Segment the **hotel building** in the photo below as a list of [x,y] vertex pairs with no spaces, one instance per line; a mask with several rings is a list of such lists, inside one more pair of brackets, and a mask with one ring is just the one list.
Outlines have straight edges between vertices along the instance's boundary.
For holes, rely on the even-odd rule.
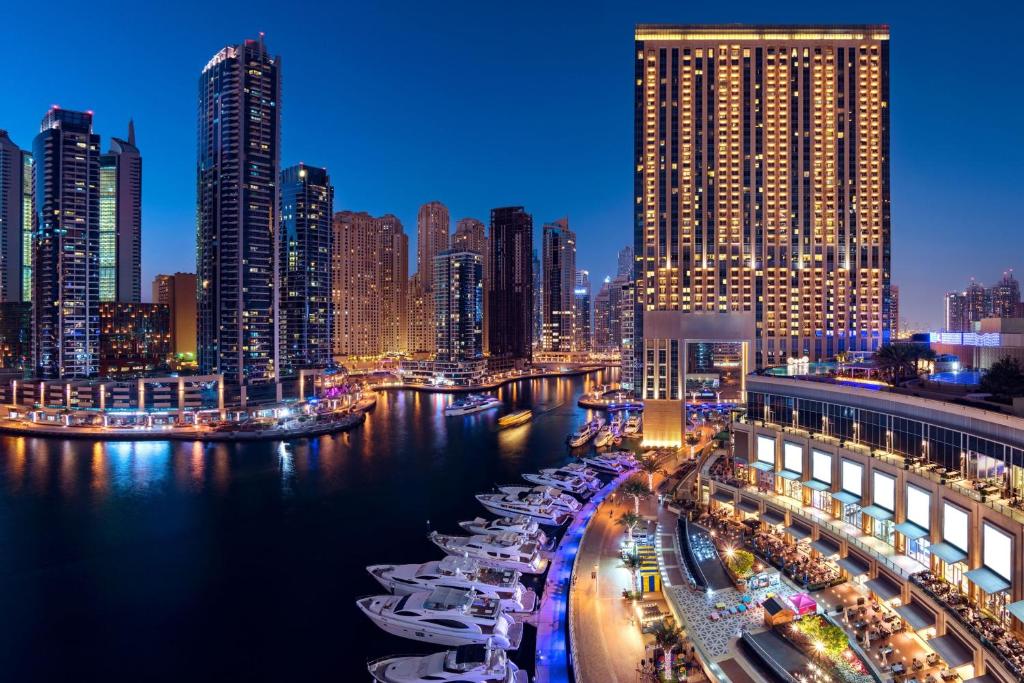
[[[824,377],[788,376],[783,368],[748,377],[746,412],[732,423],[731,463],[717,455],[702,471],[702,493],[713,507],[723,507],[731,517],[759,519],[766,529],[784,533],[788,543],[814,559],[835,564],[845,578],[896,610],[907,626],[965,680],[987,674],[987,680],[1008,683],[1024,675],[1024,538],[1024,419],[1006,413],[918,397],[907,391]],[[716,466],[728,462],[726,473]]]
[[34,209],[33,196],[33,162],[31,153],[21,149],[11,141],[5,130],[0,130],[0,302],[14,302],[31,301],[31,273],[33,218]]
[[682,438],[684,389],[691,342],[737,343],[744,368],[769,366],[793,357],[826,358],[845,351],[871,351],[888,341],[890,234],[889,179],[889,38],[886,26],[698,26],[638,25],[635,35],[634,279],[636,283],[635,350],[642,367],[636,386],[645,402],[645,442],[679,444]]
[[364,212],[341,211],[333,216],[332,269],[333,343],[335,357],[375,358],[404,351],[406,347],[408,279],[408,239],[398,218],[390,214],[376,218]]
[[223,374],[227,384],[242,388],[243,402],[247,386],[273,383],[277,380],[279,340],[276,322],[278,198],[280,132],[280,57],[270,56],[261,37],[221,49],[204,68],[198,82],[197,243],[199,368],[203,374]]
[[86,379],[98,374],[99,330],[99,312],[100,138],[92,129],[92,113],[66,110],[54,106],[44,116],[39,133],[33,142],[35,215],[32,266],[32,300],[34,304],[34,350],[37,375],[43,379]]
[[482,335],[483,306],[482,301],[483,257],[478,253],[470,251],[450,250],[437,255],[434,260],[434,281],[433,286],[436,336],[436,361],[477,361],[483,358]]
[[294,377],[301,368],[323,368],[330,364],[332,356],[331,242],[332,234],[333,187],[326,169],[300,164],[283,170],[281,174],[279,283],[278,308],[278,322],[281,345],[280,377]]
[[533,219],[521,206],[492,209],[488,261],[490,280],[488,284],[489,350],[495,369],[509,368],[523,361],[529,361],[532,355],[534,298],[534,279],[532,251]]
[[574,295],[576,271],[576,235],[569,229],[567,217],[545,225],[542,232],[543,306],[542,350],[546,352],[570,352],[575,350]]

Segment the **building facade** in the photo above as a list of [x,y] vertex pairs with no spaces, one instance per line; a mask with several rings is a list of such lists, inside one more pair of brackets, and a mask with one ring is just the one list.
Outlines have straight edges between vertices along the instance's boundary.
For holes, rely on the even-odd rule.
[[895,285],[890,285],[890,337],[893,341],[900,339],[900,324],[899,317],[900,313],[899,300],[899,287]]
[[46,114],[33,144],[35,215],[32,265],[34,313],[34,346],[36,373],[43,379],[83,379],[95,376],[99,370],[99,201],[100,139],[92,130],[92,114],[53,107]]
[[278,197],[280,130],[280,58],[269,54],[261,37],[221,49],[204,68],[198,82],[197,245],[199,370],[204,374],[223,374],[228,385],[243,386],[274,383],[277,379],[279,342],[276,322]]
[[11,371],[27,375],[33,373],[33,335],[32,306],[31,302],[9,301],[0,303],[0,370]]
[[431,201],[421,206],[417,215],[417,271],[410,289],[422,295],[423,315],[410,317],[408,321],[410,333],[410,352],[430,358],[435,354],[436,349],[435,345],[437,336],[435,328],[434,301],[434,258],[449,248],[450,214],[446,206],[438,201]]
[[483,314],[483,256],[477,252],[453,249],[435,256],[433,285],[436,337],[436,361],[474,361],[483,358],[482,334]]
[[21,149],[11,141],[5,130],[0,130],[0,302],[14,302],[31,301],[31,272],[33,219],[34,211],[33,184],[33,162],[31,152]]
[[576,351],[588,352],[593,349],[591,290],[589,271],[585,270],[577,270],[575,279],[574,296],[574,346]]
[[543,282],[543,315],[542,350],[546,352],[569,352],[574,350],[575,342],[574,296],[576,273],[575,261],[576,245],[575,233],[569,229],[567,217],[543,226],[542,236]]
[[195,274],[178,272],[171,275],[157,275],[152,284],[152,303],[168,305],[171,324],[172,353],[181,357],[194,360],[196,356],[197,324],[197,282]]
[[488,347],[488,331],[487,327],[488,315],[488,299],[486,295],[489,278],[488,267],[488,242],[485,223],[474,218],[464,218],[457,221],[455,231],[451,236],[450,249],[465,250],[480,254],[482,258],[483,273],[482,302],[483,311],[482,334],[482,347],[485,351]]
[[1015,278],[1011,270],[1004,273],[1001,279],[991,287],[989,297],[991,304],[990,317],[1001,318],[1012,318],[1021,317],[1021,295],[1019,282]]
[[301,368],[324,368],[332,362],[332,289],[331,284],[333,187],[326,169],[299,164],[285,169],[281,172],[279,284],[278,322],[281,344],[280,357],[282,378],[296,376]]
[[104,302],[141,302],[141,256],[142,214],[141,207],[142,185],[142,157],[135,143],[134,123],[129,121],[127,139],[112,138],[109,151],[100,157],[100,179],[99,200],[100,204],[99,255],[100,300]]
[[138,377],[167,372],[170,358],[173,353],[170,309],[166,304],[148,303],[103,302],[99,306],[101,324],[99,364],[101,376],[110,378]]
[[889,180],[889,42],[887,26],[804,27],[638,25],[635,36],[634,273],[637,299],[635,345],[644,365],[639,388],[650,409],[645,409],[645,439],[680,444],[688,341],[743,343],[745,363],[762,367],[793,357],[825,358],[844,351],[872,351],[889,340],[890,203]]
[[390,214],[376,218],[365,212],[342,211],[335,214],[333,219],[332,258],[333,341],[335,357],[375,358],[390,354],[397,354],[406,351],[408,279],[408,239],[399,220]]
[[619,250],[617,257],[617,265],[616,278],[632,278],[634,274],[633,272],[634,260],[634,251],[632,246],[626,246]]
[[518,361],[527,361],[531,358],[533,339],[534,281],[532,249],[533,231],[533,219],[521,206],[492,209],[491,215],[489,258],[489,352],[496,361],[513,364]]

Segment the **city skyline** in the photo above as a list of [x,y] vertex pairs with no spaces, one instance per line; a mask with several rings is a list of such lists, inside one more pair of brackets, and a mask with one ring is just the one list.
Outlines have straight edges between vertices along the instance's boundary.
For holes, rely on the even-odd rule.
[[[237,14],[217,11],[201,27],[161,21],[158,32],[179,45],[172,56],[142,50],[132,64],[122,61],[124,45],[101,46],[82,63],[64,71],[51,68],[54,60],[27,43],[22,52],[30,57],[8,90],[10,118],[1,124],[22,149],[29,147],[38,113],[54,103],[73,109],[94,109],[99,131],[118,131],[134,117],[146,159],[144,198],[143,283],[159,272],[192,271],[191,252],[179,247],[194,231],[194,75],[220,46],[265,29],[274,52],[283,56],[289,118],[283,125],[282,166],[303,162],[328,168],[338,188],[336,208],[394,214],[411,226],[418,206],[434,197],[448,204],[453,218],[471,216],[484,221],[492,207],[523,204],[541,223],[568,214],[580,235],[579,262],[598,281],[615,272],[613,260],[600,246],[606,239],[628,244],[630,204],[621,161],[630,157],[628,100],[632,74],[622,66],[627,48],[602,49],[597,44],[625,46],[634,23],[650,20],[700,22],[734,21],[783,23],[796,17],[756,8],[738,8],[732,16],[697,9],[684,12],[666,5],[637,16],[627,10],[604,7],[582,21],[567,10],[521,9],[509,34],[486,39],[500,41],[496,48],[475,50],[481,65],[465,65],[463,56],[473,50],[479,29],[494,21],[497,8],[457,20],[473,42],[451,47],[426,44],[433,25],[453,20],[445,7],[429,17],[407,12],[396,25],[369,7],[350,17],[339,10],[316,8],[322,23],[357,20],[367,28],[364,35],[330,55],[299,36],[296,22],[274,13],[256,12],[246,26],[237,26]],[[900,47],[893,59],[893,283],[902,285],[904,319],[940,325],[943,311],[932,292],[956,288],[971,275],[1011,268],[1003,253],[1021,249],[1010,197],[1018,175],[1010,157],[1021,134],[986,105],[1022,97],[1017,91],[994,95],[991,87],[1009,76],[1000,58],[1002,25],[991,26],[973,14],[919,17],[909,9],[874,7],[858,9],[858,16],[820,8],[805,13],[807,21],[887,21]],[[340,132],[329,141],[302,133],[323,118],[309,71],[325,57],[346,85],[345,101],[361,93],[393,101],[416,99],[421,114],[400,129],[393,127],[401,112],[375,106],[373,115],[350,108],[329,115]],[[490,125],[480,117],[451,116],[451,111],[487,110],[503,88],[485,82],[459,92],[453,83],[487,66],[508,48],[521,60],[518,72],[501,65],[500,77],[508,84],[537,88],[538,96],[497,115],[502,132],[484,156],[479,150]],[[994,70],[981,72],[954,61],[942,75],[928,72],[926,42],[954,26],[971,45],[984,46]],[[352,55],[387,30],[409,50],[419,49],[425,62],[414,70],[422,85],[400,71],[401,55],[388,56],[373,79]],[[515,43],[532,22],[570,39],[551,56],[531,56],[528,46]],[[540,105],[544,93],[566,88],[576,103],[567,122],[551,120]],[[981,247],[970,260],[957,258],[964,233],[1009,238],[1008,249]],[[594,62],[594,71],[572,83],[560,76],[552,85],[541,81],[554,60],[567,60],[568,73],[578,73],[574,65]],[[977,145],[994,152],[983,162],[955,142],[969,125]],[[969,72],[977,85],[972,98],[958,98],[954,86]],[[143,37],[156,20],[145,12],[126,11]],[[168,81],[147,82],[149,71],[159,70]],[[973,190],[984,193],[984,204],[968,199]],[[897,85],[915,81],[923,85],[914,92]],[[111,72],[132,87],[113,87]],[[539,160],[555,157],[574,160],[542,165]],[[611,84],[600,92],[591,92],[599,80]],[[436,98],[456,105],[430,108]],[[594,138],[594,128],[616,131]],[[401,175],[402,183],[388,182],[390,173]],[[380,92],[385,81],[396,93]],[[22,9],[13,7],[12,26]],[[58,23],[58,34],[71,28]]]

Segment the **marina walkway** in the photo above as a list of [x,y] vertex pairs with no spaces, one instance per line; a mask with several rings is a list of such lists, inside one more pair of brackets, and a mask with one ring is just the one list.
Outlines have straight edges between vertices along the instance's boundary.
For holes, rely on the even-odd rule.
[[[598,511],[602,514],[595,522],[609,523],[609,519],[605,516],[610,508],[601,504],[611,492],[632,474],[628,473],[615,478],[585,504],[570,524],[553,555],[546,579],[537,616],[536,670],[534,679],[536,683],[570,683],[573,679],[569,670],[569,657],[567,635],[567,606],[574,563],[589,523]],[[577,581],[592,581],[589,568],[594,562],[584,563],[581,556],[581,575]],[[632,681],[635,677],[635,660],[630,656],[630,676],[628,680]],[[626,584],[616,589],[621,603],[621,589],[628,585],[628,572],[621,570],[626,576]],[[616,679],[599,678],[594,680],[606,680],[611,681]],[[613,574],[612,569],[608,566],[608,573]],[[577,676],[578,680],[591,680]],[[590,534],[586,534],[589,546]],[[639,632],[635,629],[637,636],[639,642]],[[640,644],[641,653],[644,647]]]

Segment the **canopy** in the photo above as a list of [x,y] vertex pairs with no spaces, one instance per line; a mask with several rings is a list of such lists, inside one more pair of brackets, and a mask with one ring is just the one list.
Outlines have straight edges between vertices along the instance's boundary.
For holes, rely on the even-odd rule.
[[802,483],[808,488],[818,491],[828,491],[831,487],[830,485],[820,481],[812,479]]
[[734,499],[733,495],[723,491],[716,491],[712,497],[717,501],[725,504],[734,505]]
[[759,512],[759,505],[751,500],[742,497],[737,506],[741,510],[750,513],[755,513]]
[[839,559],[837,564],[849,573],[851,577],[854,577],[866,574],[869,569],[869,564],[852,555]]
[[990,569],[983,566],[965,573],[966,578],[975,584],[979,589],[988,594],[995,594],[1006,590],[1010,587],[1011,583]]
[[871,505],[863,508],[863,513],[876,520],[881,521],[885,521],[893,519],[893,513],[876,505]]
[[903,535],[909,540],[916,540],[926,536],[930,533],[925,529],[909,521],[905,521],[895,526],[895,530]]
[[934,649],[946,663],[949,668],[956,668],[972,662],[973,658],[971,650],[956,636],[952,634],[948,634],[927,641],[928,645]]
[[1007,606],[1008,611],[1016,618],[1020,621],[1024,623],[1024,600],[1012,603]]
[[758,470],[765,471],[769,472],[774,471],[774,464],[768,463],[761,461],[755,461],[751,466]]
[[840,501],[842,503],[847,505],[851,504],[860,503],[861,497],[844,490],[833,494],[833,498]]
[[798,524],[792,524],[786,527],[786,532],[799,541],[810,537],[811,531]]
[[798,473],[791,470],[783,469],[776,474],[781,477],[788,480],[794,481],[798,481],[802,475]]
[[944,542],[940,542],[929,546],[930,554],[938,557],[947,564],[951,564],[964,561],[967,557],[967,553],[948,543]]
[[908,604],[899,606],[895,608],[896,612],[907,622],[914,631],[918,631],[935,626],[936,622],[936,616],[928,610],[922,605],[915,601]]
[[836,555],[840,552],[840,545],[826,536],[822,535],[816,540],[811,543],[811,547],[821,553],[823,556],[828,557]]
[[765,522],[771,525],[778,525],[786,523],[784,514],[768,507],[761,515],[761,519]]
[[885,601],[888,601],[901,596],[902,592],[900,586],[881,573],[877,578],[868,580],[865,585],[880,598]]
[[803,615],[815,612],[817,609],[817,602],[806,593],[798,593],[791,596],[790,600],[798,614]]

